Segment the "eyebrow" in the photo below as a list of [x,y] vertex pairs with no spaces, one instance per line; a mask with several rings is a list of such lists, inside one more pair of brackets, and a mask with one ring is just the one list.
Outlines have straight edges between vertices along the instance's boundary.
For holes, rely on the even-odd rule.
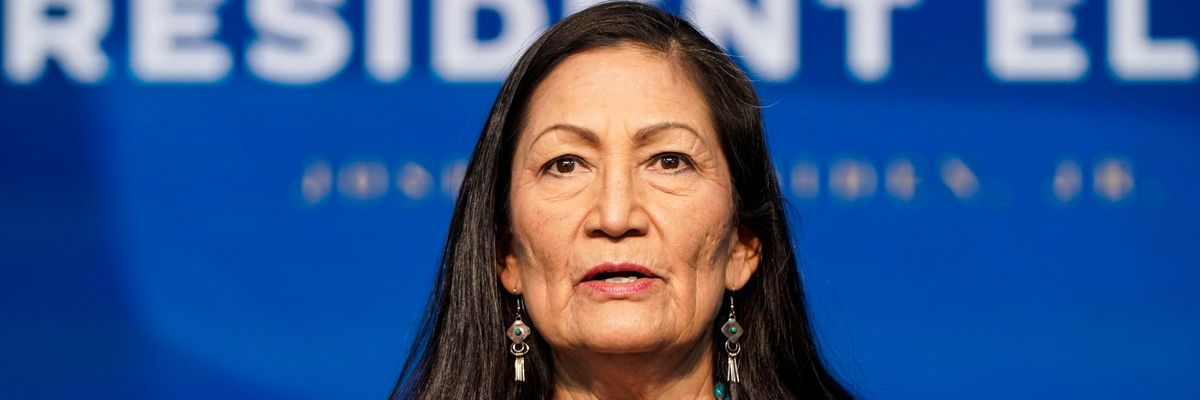
[[[642,128],[637,131],[634,136],[634,141],[636,145],[642,145],[649,141],[658,133],[671,129],[682,129],[690,132],[698,138],[703,138],[696,129],[684,123],[674,122],[669,121],[654,124]],[[582,127],[575,125],[563,123],[558,123],[546,128],[536,135],[531,144],[536,143],[542,136],[551,131],[558,130],[566,131],[572,133],[593,147],[598,147],[600,143],[599,135],[592,131]]]

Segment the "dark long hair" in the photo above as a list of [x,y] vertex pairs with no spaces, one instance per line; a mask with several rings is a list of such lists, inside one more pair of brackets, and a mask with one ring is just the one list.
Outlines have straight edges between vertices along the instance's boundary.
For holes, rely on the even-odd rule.
[[[755,232],[762,244],[759,268],[742,289],[734,293],[739,321],[746,331],[738,364],[743,383],[736,387],[742,398],[764,399],[795,398],[851,399],[851,395],[826,369],[814,343],[777,177],[766,146],[759,100],[748,78],[724,52],[686,21],[652,6],[631,2],[615,2],[597,5],[566,18],[546,31],[521,57],[502,86],[477,143],[460,189],[436,280],[422,324],[391,397],[395,399],[550,399],[554,392],[550,347],[537,335],[532,336],[526,362],[526,382],[515,382],[505,329],[513,320],[517,299],[502,288],[496,269],[509,236],[508,189],[514,142],[523,122],[529,98],[537,85],[566,57],[589,49],[629,44],[657,51],[684,66],[705,97],[730,167],[738,224]],[[712,322],[713,377],[724,378],[725,358],[719,328],[725,321],[720,317]]]

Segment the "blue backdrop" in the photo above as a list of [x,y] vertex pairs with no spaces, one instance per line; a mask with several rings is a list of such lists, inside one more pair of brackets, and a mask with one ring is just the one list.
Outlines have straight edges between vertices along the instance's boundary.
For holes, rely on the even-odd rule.
[[[384,398],[402,364],[430,287],[460,176],[505,69],[532,33],[564,15],[562,1],[429,1],[3,0],[4,75],[0,79],[0,398]],[[1197,246],[1200,103],[1194,42],[1200,41],[1200,2],[1163,0],[965,1],[730,0],[661,3],[667,10],[688,10],[751,71],[764,102],[770,143],[793,212],[805,281],[823,354],[853,390],[867,399],[1200,398],[1200,251]]]

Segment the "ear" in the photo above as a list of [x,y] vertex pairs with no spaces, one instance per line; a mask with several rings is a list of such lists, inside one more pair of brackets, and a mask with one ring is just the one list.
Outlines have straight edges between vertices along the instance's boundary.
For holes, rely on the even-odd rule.
[[759,264],[761,256],[761,242],[758,236],[748,226],[742,225],[737,228],[734,235],[732,254],[726,269],[726,289],[732,291],[739,290],[745,285],[756,270]]
[[513,251],[512,240],[510,235],[506,235],[498,241],[497,248],[497,272],[502,283],[505,288],[510,294],[519,295],[521,291],[520,283],[521,269],[518,259]]

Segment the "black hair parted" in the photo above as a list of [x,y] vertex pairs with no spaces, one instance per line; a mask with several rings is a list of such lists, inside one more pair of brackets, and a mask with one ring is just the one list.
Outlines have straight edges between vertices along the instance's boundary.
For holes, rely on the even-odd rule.
[[[702,92],[731,170],[737,225],[756,234],[762,244],[759,267],[743,288],[732,294],[737,304],[739,323],[746,329],[738,365],[743,382],[735,387],[741,399],[853,399],[849,391],[830,374],[815,345],[787,220],[780,186],[768,151],[759,100],[749,79],[730,56],[685,20],[648,4],[622,1],[598,4],[563,19],[541,35],[522,55],[503,84],[476,145],[460,189],[432,293],[415,341],[390,397],[396,399],[551,399],[554,393],[553,362],[548,344],[537,335],[530,337],[525,382],[515,382],[505,330],[514,317],[516,297],[503,290],[497,271],[509,235],[508,194],[514,146],[526,114],[526,107],[537,85],[565,58],[587,50],[609,46],[634,45],[656,51],[681,64]],[[713,376],[720,381],[726,367],[722,340],[713,340]],[[723,317],[711,322],[712,333],[718,337]]]

